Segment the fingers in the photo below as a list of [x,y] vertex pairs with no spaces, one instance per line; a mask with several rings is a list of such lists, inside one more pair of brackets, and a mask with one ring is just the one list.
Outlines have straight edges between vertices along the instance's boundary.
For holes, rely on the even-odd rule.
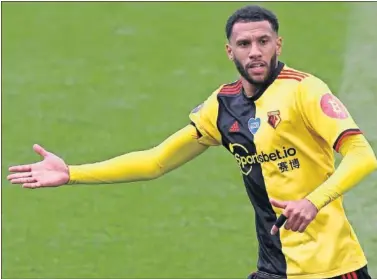
[[297,214],[291,213],[287,220],[287,221],[284,226],[284,229],[293,231],[294,232],[298,232],[303,233],[311,222],[313,220],[309,216],[298,213]]
[[19,172],[17,173],[11,174],[6,177],[8,178],[6,179],[11,180],[19,178],[31,177],[32,175],[32,173],[30,172]]
[[273,226],[270,233],[272,234],[270,235],[275,235],[279,230],[279,228],[275,225],[273,225]]
[[285,209],[287,206],[289,202],[274,200],[276,199],[270,199],[270,203],[274,206],[278,208]]
[[[284,229],[288,230],[297,231],[299,227],[301,224],[301,220],[299,216],[287,213],[288,212],[285,212],[278,218],[271,230],[271,235],[275,235],[284,224]],[[290,217],[288,217],[284,216],[286,215]]]
[[39,182],[35,182],[33,183],[25,183],[22,185],[24,189],[25,188],[30,188],[30,189],[34,188],[38,188],[42,186]]
[[298,232],[303,233],[306,229],[309,224],[310,223],[304,223],[300,224],[300,225],[298,229]]
[[[28,165],[18,165],[9,167],[9,171],[12,172],[30,172],[32,168],[32,165],[30,164],[26,164]],[[44,157],[45,157],[50,153],[43,148],[39,145],[38,144],[34,144],[33,147],[34,151],[40,155]]]
[[[305,215],[300,212],[296,212],[288,211],[283,213],[276,222],[274,226],[272,227],[271,232],[272,235],[275,235],[282,226],[284,222],[282,220],[286,221],[284,225],[284,229],[286,230],[290,230],[294,232],[298,232],[303,233],[311,222],[312,220],[309,215]],[[283,216],[284,218],[279,222],[280,217],[281,217]],[[287,217],[284,216],[285,215],[289,216]]]
[[303,224],[304,220],[303,216],[297,216],[293,219],[292,219],[289,225],[288,229],[290,229],[292,231],[297,232],[300,226]]
[[308,226],[313,220],[318,213],[318,209],[309,201],[305,199],[297,201],[283,202],[274,200],[270,200],[271,204],[277,207],[285,206],[284,210],[282,214],[274,225],[271,230],[271,234],[276,234],[281,226],[282,226],[285,221],[284,227],[286,230],[290,230],[294,232],[299,232],[301,233],[305,231]]
[[[279,229],[286,221],[288,216],[286,210],[285,210],[282,215],[280,215],[276,222],[273,226],[270,232],[272,234],[270,235],[275,235],[279,230]],[[288,206],[289,202],[274,200],[276,199],[270,199],[270,202],[272,206],[279,208],[284,209]]]
[[48,153],[44,148],[37,144],[34,144],[33,147],[34,151],[40,155],[44,157],[45,157],[49,154]]
[[275,235],[278,231],[280,227],[284,224],[287,219],[287,217],[283,214],[279,216],[279,217],[272,228],[270,233],[273,235]]
[[288,227],[287,229],[292,231],[294,232],[298,232],[303,233],[306,229],[310,223],[310,220],[308,220],[303,216],[298,217],[300,218],[296,218],[296,220],[291,222],[289,229]]
[[31,170],[31,165],[20,165],[16,166],[13,166],[9,167],[9,171],[12,172],[30,172]]
[[288,218],[287,222],[285,224],[284,228],[287,230],[292,230],[293,227],[297,226],[297,223],[300,222],[301,217],[300,212],[292,207],[288,208],[287,207],[284,213]]
[[16,178],[11,180],[10,182],[13,184],[20,184],[29,183],[33,183],[37,182],[37,179],[33,177],[24,177],[22,178]]

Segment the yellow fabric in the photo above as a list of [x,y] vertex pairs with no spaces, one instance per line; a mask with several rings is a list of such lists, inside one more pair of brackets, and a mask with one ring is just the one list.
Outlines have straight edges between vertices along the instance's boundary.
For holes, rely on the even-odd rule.
[[[361,247],[353,230],[345,215],[342,195],[354,186],[364,177],[376,168],[376,159],[370,146],[362,135],[355,135],[341,138],[349,132],[358,133],[358,128],[349,113],[332,94],[327,85],[316,77],[310,75],[301,81],[294,79],[277,79],[255,103],[256,113],[255,117],[260,119],[260,127],[254,137],[257,153],[240,155],[235,152],[243,148],[233,141],[228,148],[233,154],[243,173],[248,174],[256,162],[261,164],[267,192],[270,198],[286,201],[308,198],[321,210],[303,234],[280,229],[280,238],[287,265],[287,277],[297,279],[330,278],[356,270],[364,266],[367,262]],[[220,87],[199,107],[190,113],[190,118],[196,127],[189,125],[171,136],[158,146],[149,150],[132,152],[103,162],[69,167],[70,175],[70,184],[83,184],[127,182],[154,179],[182,165],[205,151],[208,147],[222,145],[222,137],[217,125],[218,116],[220,108],[217,97]],[[335,171],[333,150],[334,146],[345,157]],[[274,127],[269,122],[271,113],[275,116]],[[281,209],[274,208],[277,216],[283,213]],[[203,135],[199,139],[197,135],[197,130]]]
[[[296,103],[306,127],[314,134],[326,141],[328,147],[332,147],[339,136],[342,132],[348,129],[359,129],[352,117],[344,106],[337,97],[333,95],[326,83],[319,79],[313,76],[310,76],[298,84],[297,100]],[[336,115],[341,114],[343,110],[348,116],[344,118],[329,117],[324,111],[321,105],[322,101],[328,108],[328,112],[330,110],[332,114]],[[332,96],[329,98],[325,99],[326,95]]]
[[[330,278],[356,270],[364,266],[367,262],[361,247],[344,211],[342,194],[356,184],[376,167],[376,158],[362,136],[353,136],[344,141],[340,151],[345,157],[337,172],[335,172],[333,147],[338,146],[342,134],[349,130],[359,134],[358,127],[348,112],[323,81],[309,74],[300,80],[296,80],[304,76],[300,73],[287,78],[276,79],[272,84],[255,103],[256,114],[255,119],[260,119],[260,126],[254,136],[256,154],[252,154],[244,147],[233,141],[228,147],[240,167],[241,173],[246,175],[250,173],[255,163],[260,163],[268,196],[271,198],[284,201],[297,200],[307,197],[321,209],[304,234],[281,229],[280,238],[287,265],[287,277],[297,279]],[[221,136],[216,125],[217,121],[219,105],[213,94],[198,113],[201,117],[191,118],[205,138],[205,144],[216,145],[220,143]],[[268,123],[272,114],[275,118],[275,127]],[[282,209],[274,208],[277,217],[282,213]],[[295,71],[285,65],[284,70]],[[243,151],[237,155],[237,150]]]
[[[312,200],[321,210],[303,234],[282,229],[280,235],[283,252],[286,258],[288,278],[308,279],[333,277],[362,268],[367,262],[359,242],[346,216],[343,206],[343,197],[333,200],[342,189],[350,189],[374,168],[371,160],[364,162],[365,171],[357,175],[359,170],[358,166],[349,164],[360,150],[352,151],[341,167],[339,172],[335,174],[333,146],[344,131],[351,130],[359,129],[345,108],[327,106],[336,115],[337,109],[348,115],[345,119],[327,116],[321,105],[324,95],[331,94],[331,101],[334,98],[330,89],[323,81],[311,75],[301,81],[278,79],[273,84],[256,103],[257,116],[263,121],[267,121],[268,112],[279,110],[281,121],[275,129],[267,125],[261,127],[254,139],[258,150],[270,155],[277,149],[282,154],[286,154],[284,150],[290,151],[285,158],[279,161],[270,161],[262,164],[263,172],[268,193],[271,198],[284,201],[297,200],[307,197]],[[281,172],[282,163],[286,164],[289,170]],[[363,154],[370,154],[370,149],[364,147]],[[278,217],[282,213],[281,209],[274,208]],[[343,185],[337,183],[343,183],[353,175],[355,177]],[[326,194],[332,193],[331,200]],[[334,187],[335,183],[340,188]]]
[[153,148],[148,150],[132,152],[101,162],[91,164],[77,165],[73,165],[69,166],[70,178],[69,184],[86,184],[109,183],[128,182],[154,179],[184,164],[205,151],[208,147],[198,142],[196,129],[192,125],[188,125],[179,131],[169,137],[159,145]]
[[306,198],[312,202],[316,207],[320,209],[330,202],[341,196],[358,183],[367,175],[369,174],[377,168],[377,162],[373,150],[363,135],[355,135],[346,138],[342,143],[340,150],[340,152],[344,157],[333,175],[320,186],[307,196]]
[[221,88],[221,86],[211,94],[209,98],[202,104],[192,111],[189,116],[190,120],[194,123],[196,127],[202,136],[197,140],[201,143],[208,146],[214,146],[221,145],[221,136],[218,130],[217,126],[218,106],[217,95]]

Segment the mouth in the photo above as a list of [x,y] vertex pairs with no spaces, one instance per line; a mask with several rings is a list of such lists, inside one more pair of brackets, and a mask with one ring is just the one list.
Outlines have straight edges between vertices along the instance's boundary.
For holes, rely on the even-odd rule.
[[262,68],[267,66],[268,65],[264,62],[251,62],[253,63],[249,63],[247,67],[252,69],[257,68]]
[[257,75],[263,74],[266,68],[267,68],[267,64],[264,62],[253,62],[248,64],[247,69],[251,71],[252,74]]

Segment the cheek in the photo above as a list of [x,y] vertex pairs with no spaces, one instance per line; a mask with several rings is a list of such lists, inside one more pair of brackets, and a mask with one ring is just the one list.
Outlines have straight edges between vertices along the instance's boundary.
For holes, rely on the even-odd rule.
[[276,45],[272,46],[265,50],[267,51],[263,52],[265,53],[265,58],[269,60],[275,55],[277,54],[277,50],[278,51],[276,46],[274,46]]
[[240,48],[242,49],[238,49],[233,51],[234,57],[241,61],[242,61],[248,58],[249,56],[250,50],[246,48]]

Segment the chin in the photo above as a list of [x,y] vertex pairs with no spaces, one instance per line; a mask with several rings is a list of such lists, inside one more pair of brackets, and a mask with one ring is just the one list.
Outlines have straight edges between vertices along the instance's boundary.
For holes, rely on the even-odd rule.
[[262,84],[266,82],[267,79],[264,75],[263,77],[259,76],[257,77],[251,77],[251,80],[253,80],[253,83],[258,84]]

